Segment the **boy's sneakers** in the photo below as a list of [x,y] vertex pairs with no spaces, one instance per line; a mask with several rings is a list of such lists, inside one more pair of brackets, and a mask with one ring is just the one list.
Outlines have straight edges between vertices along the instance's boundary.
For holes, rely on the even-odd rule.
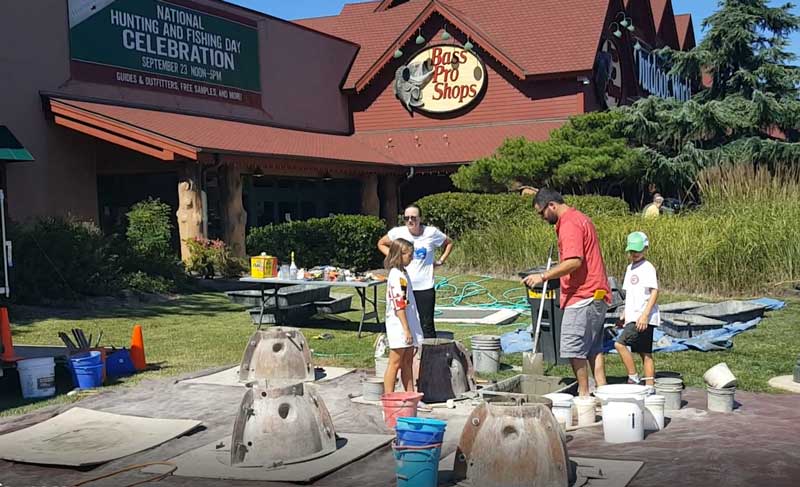
[[628,375],[627,385],[628,384],[641,385],[642,381],[638,375],[639,374],[636,374],[632,375]]

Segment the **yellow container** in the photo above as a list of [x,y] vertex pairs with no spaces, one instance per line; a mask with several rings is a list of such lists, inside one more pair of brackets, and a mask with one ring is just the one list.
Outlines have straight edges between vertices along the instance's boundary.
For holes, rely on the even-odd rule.
[[268,278],[277,277],[278,269],[277,257],[264,255],[251,257],[251,277],[256,278]]

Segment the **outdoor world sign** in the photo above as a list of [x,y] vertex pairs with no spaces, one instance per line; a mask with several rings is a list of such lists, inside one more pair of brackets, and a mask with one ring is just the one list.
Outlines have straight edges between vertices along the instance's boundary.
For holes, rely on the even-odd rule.
[[164,1],[160,0],[69,0],[70,49],[73,78],[90,81],[130,86],[259,107],[261,106],[258,46],[258,31],[255,22],[216,11],[210,12],[197,10],[194,4],[185,0]]
[[663,98],[674,98],[681,101],[687,101],[692,97],[691,88],[691,84],[686,80],[669,74],[669,69],[663,65],[663,61],[654,53],[643,48],[637,51],[636,59],[638,64],[637,77],[641,88],[651,94]]
[[415,109],[423,112],[436,113],[445,113],[457,111],[475,102],[486,83],[485,66],[475,54],[458,46],[450,45],[441,45],[428,48],[418,53],[404,66],[399,67],[395,76],[394,91],[396,96],[411,113]]

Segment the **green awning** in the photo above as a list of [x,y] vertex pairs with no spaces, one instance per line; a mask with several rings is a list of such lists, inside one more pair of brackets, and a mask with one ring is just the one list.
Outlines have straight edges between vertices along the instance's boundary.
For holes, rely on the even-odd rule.
[[29,151],[24,147],[6,126],[0,125],[0,161],[34,161],[33,157]]

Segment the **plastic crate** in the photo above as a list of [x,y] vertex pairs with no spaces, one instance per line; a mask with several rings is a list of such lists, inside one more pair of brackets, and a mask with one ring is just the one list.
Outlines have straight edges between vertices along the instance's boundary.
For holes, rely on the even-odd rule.
[[[238,290],[234,291],[227,291],[225,294],[233,303],[247,307],[260,307],[262,294],[260,290]],[[274,295],[275,291],[274,289],[265,290],[265,294],[270,295]],[[274,306],[274,297],[272,305]]]
[[315,301],[314,303],[317,313],[326,314],[336,314],[345,312],[351,309],[353,295],[347,294],[331,294],[329,298],[325,300]]
[[273,325],[278,324],[296,324],[304,321],[316,314],[316,306],[312,303],[303,303],[305,304],[291,305],[286,307],[274,308],[275,307],[266,308],[260,322],[259,319],[261,308],[252,308],[248,310],[253,324],[269,324]]
[[[330,287],[325,285],[321,286],[319,285],[304,284],[300,285],[294,285],[281,288],[277,291],[278,299],[278,307],[287,307],[302,304],[312,304],[317,301],[323,301],[330,298]],[[267,306],[274,306],[274,296],[267,299]]]
[[719,303],[711,304],[691,310],[692,314],[699,315],[710,318],[727,322],[744,322],[749,321],[755,318],[763,317],[766,308],[764,305],[741,301],[727,301]]
[[661,313],[661,328],[666,334],[676,338],[690,338],[698,336],[707,331],[721,328],[727,324],[723,321],[717,320],[702,316],[687,314],[683,314]]

